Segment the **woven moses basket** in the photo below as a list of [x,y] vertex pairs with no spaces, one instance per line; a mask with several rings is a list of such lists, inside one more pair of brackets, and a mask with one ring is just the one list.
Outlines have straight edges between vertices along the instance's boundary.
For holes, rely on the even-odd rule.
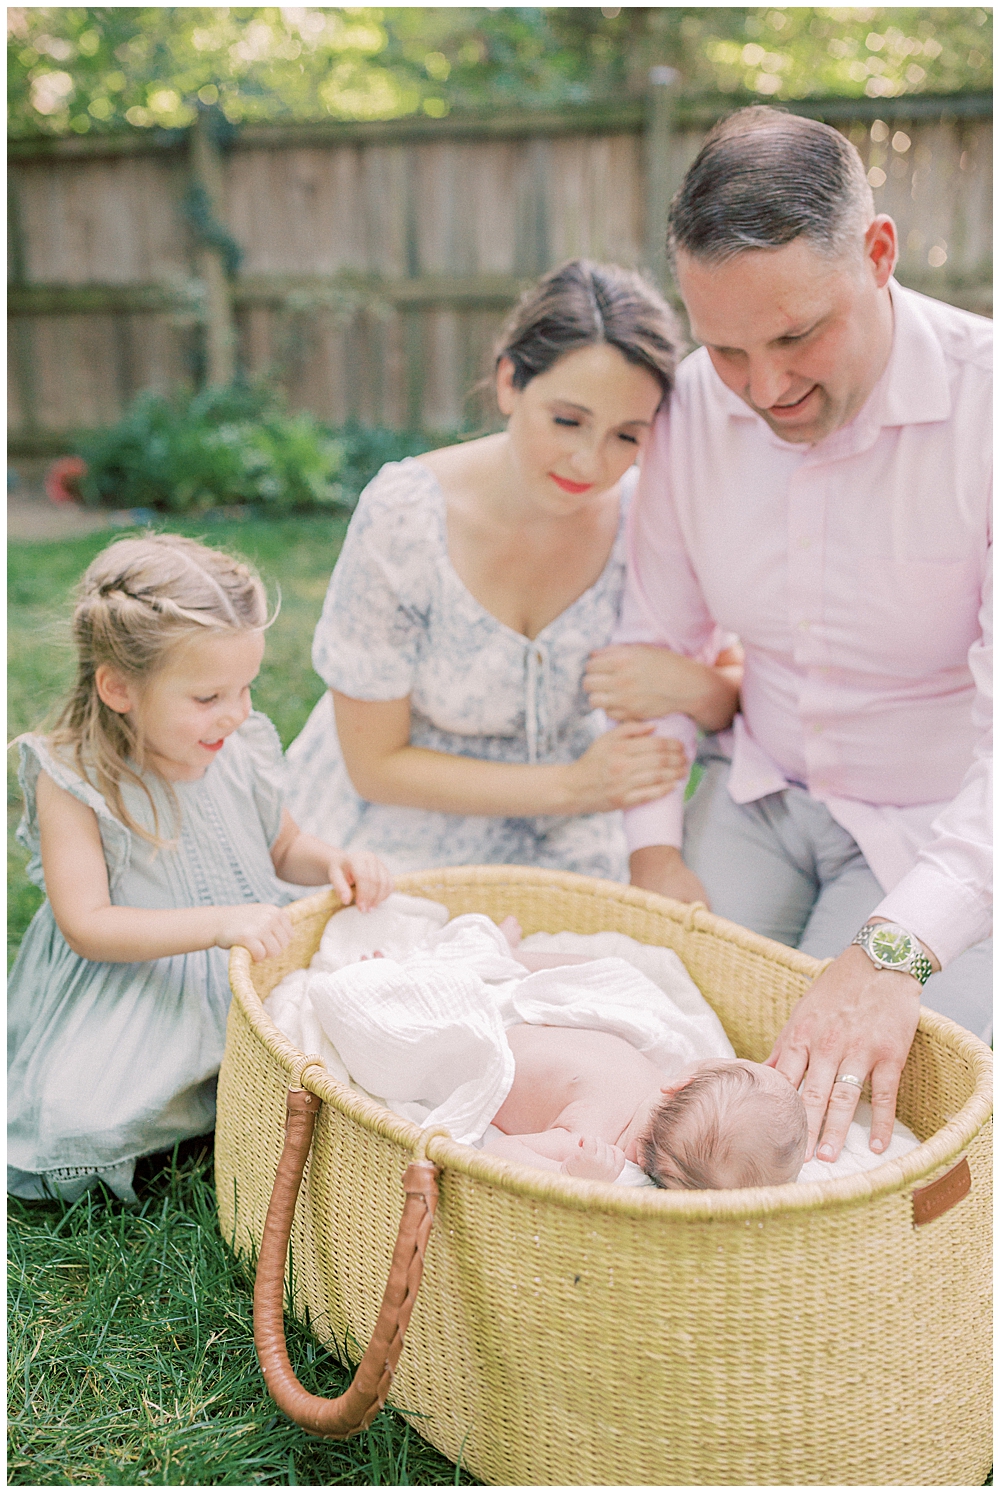
[[[909,1155],[867,1174],[829,1183],[710,1193],[621,1188],[525,1169],[416,1128],[335,1081],[280,1035],[260,1004],[280,978],[311,959],[336,900],[324,892],[292,906],[296,936],[283,956],[254,966],[241,948],[230,959],[234,995],[219,1089],[216,1165],[221,1227],[242,1254],[257,1255],[284,1140],[287,1102],[319,1113],[291,1232],[295,1311],[344,1361],[357,1359],[379,1325],[351,1394],[362,1393],[367,1424],[392,1381],[389,1403],[415,1415],[414,1429],[485,1482],[513,1485],[982,1484],[991,1464],[989,1281],[991,1058],[989,1049],[951,1022],[924,1010],[901,1085],[898,1114],[924,1142]],[[520,868],[490,866],[401,877],[398,890],[443,902],[452,913],[514,914],[526,932],[615,930],[677,951],[742,1055],[762,1061],[796,1000],[818,973],[817,962],[697,909],[600,880]],[[326,1434],[344,1434],[344,1419],[324,1420],[315,1400],[293,1385],[283,1399],[275,1380],[289,1376],[280,1332],[286,1236],[273,1220],[292,1211],[297,1179],[313,1121],[291,1115],[287,1156],[258,1269],[258,1343],[269,1388],[303,1425]],[[394,1282],[379,1313],[395,1247]]]

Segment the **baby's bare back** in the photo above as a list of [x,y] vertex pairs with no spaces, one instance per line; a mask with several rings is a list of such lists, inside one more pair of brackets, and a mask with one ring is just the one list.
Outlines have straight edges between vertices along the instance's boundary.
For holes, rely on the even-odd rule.
[[622,1038],[596,1030],[522,1024],[509,1028],[506,1035],[515,1059],[515,1076],[511,1090],[492,1122],[499,1129],[509,1135],[531,1135],[558,1127],[616,1143],[641,1099],[659,1083],[659,1073],[652,1063]]

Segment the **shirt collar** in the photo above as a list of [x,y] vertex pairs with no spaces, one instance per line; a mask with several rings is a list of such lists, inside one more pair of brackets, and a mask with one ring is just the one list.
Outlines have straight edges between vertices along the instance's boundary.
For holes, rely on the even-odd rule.
[[921,305],[921,297],[890,279],[889,286],[894,316],[893,343],[886,369],[859,416],[874,418],[880,426],[897,426],[942,421],[950,417],[952,404],[945,358],[939,341]]
[[[831,433],[814,447],[796,448],[802,450],[827,451],[837,438],[851,432],[856,438],[863,427],[873,440],[879,428],[942,421],[951,415],[951,397],[945,359],[938,339],[930,322],[923,312],[919,295],[902,287],[892,278],[889,283],[894,318],[892,347],[885,370],[863,407],[849,424]],[[793,450],[796,443],[785,442],[737,395],[725,386],[712,368],[726,413],[731,417],[758,421],[777,447]]]

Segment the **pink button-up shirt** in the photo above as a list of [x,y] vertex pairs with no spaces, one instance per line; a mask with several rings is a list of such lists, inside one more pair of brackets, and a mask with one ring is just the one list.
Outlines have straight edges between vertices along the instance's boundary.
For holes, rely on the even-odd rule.
[[[991,919],[990,787],[991,323],[892,284],[894,338],[887,368],[858,416],[811,447],[784,442],[718,378],[704,348],[683,361],[669,408],[658,418],[630,518],[629,580],[616,642],[650,642],[711,661],[725,632],[739,635],[747,654],[740,713],[734,722],[729,792],[736,803],[748,803],[798,781],[853,835],[887,896],[872,912],[902,923],[936,953],[942,964],[989,934]],[[683,793],[626,812],[629,847],[681,843]],[[695,729],[688,717],[671,716],[657,726],[694,750]]]

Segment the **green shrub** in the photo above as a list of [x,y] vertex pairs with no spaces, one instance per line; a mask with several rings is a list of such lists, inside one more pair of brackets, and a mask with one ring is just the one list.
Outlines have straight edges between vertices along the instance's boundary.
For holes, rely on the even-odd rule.
[[137,398],[116,426],[82,437],[75,448],[88,465],[79,487],[87,506],[197,514],[218,506],[251,505],[272,516],[335,507],[352,508],[363,486],[383,462],[428,449],[435,439],[419,432],[396,432],[353,424],[335,432],[307,412],[289,413],[277,392],[265,385],[239,384],[226,389],[211,388],[194,395],[144,393]]

